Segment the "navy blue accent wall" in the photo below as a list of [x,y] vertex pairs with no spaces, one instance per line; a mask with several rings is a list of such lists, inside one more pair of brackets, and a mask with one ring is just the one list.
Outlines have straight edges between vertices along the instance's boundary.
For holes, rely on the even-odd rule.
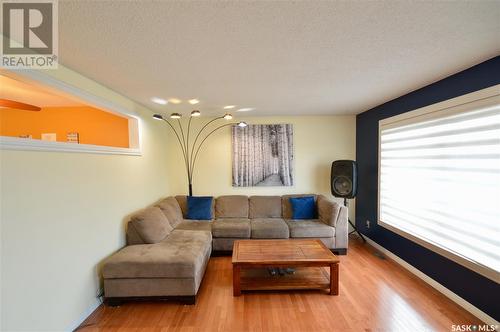
[[[385,118],[400,114],[495,85],[500,83],[500,55],[487,61],[432,84],[357,115],[356,124],[356,156],[359,176],[358,189],[358,195],[356,199],[356,224],[359,230],[373,240],[441,284],[497,320],[500,320],[500,306],[497,301],[500,294],[500,286],[495,282],[472,271],[442,256],[388,230],[377,224],[378,148],[378,121]],[[470,196],[472,203],[481,203],[473,194],[463,193]],[[366,229],[366,220],[371,220],[371,227]]]

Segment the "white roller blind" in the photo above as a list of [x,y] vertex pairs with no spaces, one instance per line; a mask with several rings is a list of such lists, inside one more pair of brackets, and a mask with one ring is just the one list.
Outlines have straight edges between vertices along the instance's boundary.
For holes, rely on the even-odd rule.
[[380,122],[379,153],[379,223],[464,265],[498,282],[500,269],[500,101],[498,95],[438,111],[430,109],[409,114],[407,118],[400,116]]

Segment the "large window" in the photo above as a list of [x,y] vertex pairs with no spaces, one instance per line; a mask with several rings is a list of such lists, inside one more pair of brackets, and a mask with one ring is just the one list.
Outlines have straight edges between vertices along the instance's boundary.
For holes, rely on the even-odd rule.
[[500,282],[500,85],[484,90],[380,121],[379,128],[379,224],[451,259],[495,281]]

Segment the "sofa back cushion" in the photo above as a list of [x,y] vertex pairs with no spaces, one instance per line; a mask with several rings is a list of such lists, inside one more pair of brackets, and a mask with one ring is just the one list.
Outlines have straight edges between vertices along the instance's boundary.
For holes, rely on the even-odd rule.
[[317,201],[318,210],[319,218],[322,222],[333,227],[336,227],[336,222],[339,216],[340,212],[342,206],[339,204],[330,200],[323,195],[319,195]]
[[126,235],[126,239],[127,245],[145,244],[144,240],[140,237],[138,233],[132,224],[132,221],[129,221],[127,225]]
[[177,201],[182,212],[183,216],[183,218],[186,218],[187,214],[187,196],[183,195],[178,195],[174,197]]
[[281,196],[249,196],[249,219],[262,218],[282,218]]
[[317,195],[313,194],[293,194],[291,195],[285,195],[281,196],[281,201],[283,217],[285,219],[292,219],[293,217],[293,211],[292,206],[290,202],[290,198],[294,197],[298,197],[313,196],[316,203],[317,199]]
[[239,195],[229,195],[227,196],[221,196],[216,199],[215,208],[215,218],[248,218],[249,212],[249,201],[247,196]]
[[132,215],[129,227],[133,227],[139,237],[146,243],[151,244],[159,242],[169,235],[173,229],[169,222],[159,207],[150,207],[135,213],[137,214]]
[[167,218],[171,226],[174,228],[183,221],[183,214],[178,202],[174,197],[168,197],[156,204],[157,208],[158,206]]

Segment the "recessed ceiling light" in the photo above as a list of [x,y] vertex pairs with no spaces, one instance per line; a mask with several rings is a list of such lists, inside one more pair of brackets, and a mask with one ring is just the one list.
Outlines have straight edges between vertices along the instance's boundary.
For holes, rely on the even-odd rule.
[[164,105],[165,105],[169,102],[167,100],[160,98],[156,97],[152,97],[154,98],[151,98],[151,101],[157,104]]
[[192,99],[188,101],[190,103],[188,104],[194,105],[199,103],[200,101],[197,99]]
[[236,111],[238,112],[247,112],[252,111],[255,109],[253,108],[241,108]]
[[169,102],[173,104],[180,104],[182,101],[179,99],[175,98],[171,98],[167,100],[169,101],[167,102]]
[[227,105],[229,106],[225,106],[222,108],[227,109],[232,109],[236,107],[235,105]]

